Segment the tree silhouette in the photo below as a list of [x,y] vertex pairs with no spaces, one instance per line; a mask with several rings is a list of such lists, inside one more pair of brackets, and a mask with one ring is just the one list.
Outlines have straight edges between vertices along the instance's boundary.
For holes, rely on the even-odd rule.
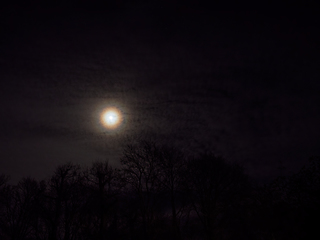
[[225,223],[228,219],[226,214],[231,206],[241,200],[247,183],[247,179],[242,169],[239,165],[229,163],[224,159],[209,153],[196,158],[191,159],[188,163],[188,168],[186,174],[186,181],[188,185],[189,196],[194,210],[204,230],[205,236],[208,239],[224,238],[227,234]]
[[154,235],[154,230],[153,225],[157,219],[160,208],[159,187],[159,183],[158,179],[159,175],[159,168],[156,166],[160,156],[158,148],[154,142],[141,141],[136,145],[128,145],[124,151],[124,155],[121,159],[122,169],[123,175],[128,186],[128,191],[135,197],[134,201],[138,210],[133,216],[134,219],[141,222],[142,231],[144,239],[150,239],[151,235]]
[[[86,215],[91,219],[91,228],[94,232],[90,235],[96,239],[105,239],[108,234],[109,229],[109,236],[111,231],[116,232],[118,229],[111,229],[112,222],[114,219],[116,214],[117,201],[118,201],[117,197],[119,193],[121,185],[119,185],[118,178],[118,172],[111,167],[107,161],[103,162],[94,162],[91,167],[88,171],[86,178],[88,182],[88,186],[90,190],[90,199],[88,203],[90,213]],[[97,235],[93,234],[97,232]],[[113,214],[115,216],[110,216]]]
[[53,240],[63,239],[67,240],[76,238],[78,234],[78,219],[82,219],[79,216],[83,202],[82,194],[81,190],[84,182],[84,177],[80,170],[80,166],[69,163],[57,168],[52,178],[48,182],[48,187],[45,195],[45,199],[42,206],[44,221],[47,223],[48,239]]
[[157,166],[159,169],[159,175],[157,178],[162,191],[169,197],[169,200],[171,209],[172,235],[173,239],[181,239],[180,225],[180,221],[182,217],[186,214],[186,197],[184,193],[183,194],[184,184],[185,184],[183,174],[185,171],[186,162],[185,157],[182,152],[175,148],[167,145],[162,145],[159,149],[159,158],[157,162]]
[[263,186],[252,187],[241,166],[227,161],[223,158],[209,152],[193,158],[185,156],[181,151],[171,145],[161,144],[150,141],[139,141],[124,148],[120,169],[111,167],[108,161],[94,162],[91,167],[82,170],[79,165],[68,163],[57,167],[53,175],[45,181],[37,181],[31,178],[23,178],[15,185],[9,185],[7,176],[0,174],[0,240],[33,240],[146,239],[287,239],[311,239],[319,236],[316,219],[320,212],[320,157],[314,157],[297,173],[287,177],[282,176]]
[[38,183],[36,180],[29,178],[24,178],[15,186],[6,186],[3,192],[2,202],[4,205],[3,217],[1,220],[1,225],[6,236],[11,239],[28,239],[34,236],[41,237],[41,231],[39,231],[39,227],[37,211],[37,205],[40,195],[43,190],[43,185]]
[[305,166],[297,173],[287,177],[280,177],[276,179],[269,184],[265,186],[258,188],[254,194],[255,203],[253,215],[255,216],[253,221],[259,236],[264,236],[265,238],[286,239],[312,239],[319,235],[317,227],[317,222],[314,221],[320,213],[319,207],[320,201],[319,195],[320,191],[320,164],[319,157],[314,157],[310,159],[309,164]]

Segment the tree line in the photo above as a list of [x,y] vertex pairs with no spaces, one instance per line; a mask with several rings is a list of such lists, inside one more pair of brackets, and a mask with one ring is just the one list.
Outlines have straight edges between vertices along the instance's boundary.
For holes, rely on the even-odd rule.
[[0,240],[68,240],[143,239],[209,239],[312,239],[320,234],[317,231],[320,201],[320,157],[315,157],[297,173],[287,177],[279,177],[267,185],[257,186],[244,172],[242,166],[210,153],[204,153],[196,157],[185,156],[179,149],[150,141],[141,141],[129,145],[124,149],[120,168],[114,168],[106,161],[97,161],[87,168],[81,168],[78,164],[68,163],[57,167],[52,176],[46,180],[38,181],[29,177],[21,179],[15,186],[8,183],[8,176],[0,174]]

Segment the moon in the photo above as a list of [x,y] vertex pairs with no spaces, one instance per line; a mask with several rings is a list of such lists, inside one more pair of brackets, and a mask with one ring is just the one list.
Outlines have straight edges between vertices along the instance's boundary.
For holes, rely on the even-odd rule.
[[101,115],[101,122],[104,127],[108,129],[115,129],[119,127],[121,125],[122,121],[122,115],[120,111],[117,108],[113,107],[112,108],[108,108],[103,111]]

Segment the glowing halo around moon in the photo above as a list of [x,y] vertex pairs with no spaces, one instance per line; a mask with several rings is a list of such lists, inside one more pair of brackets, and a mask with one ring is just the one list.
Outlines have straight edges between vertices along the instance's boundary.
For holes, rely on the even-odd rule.
[[118,128],[121,124],[123,119],[122,116],[121,112],[116,108],[115,107],[111,107],[106,109],[102,112],[100,120],[103,126],[108,129],[114,129]]

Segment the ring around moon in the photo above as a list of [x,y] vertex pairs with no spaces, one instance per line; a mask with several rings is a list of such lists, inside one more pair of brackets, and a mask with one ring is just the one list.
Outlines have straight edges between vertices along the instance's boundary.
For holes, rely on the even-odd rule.
[[111,107],[104,110],[101,115],[101,122],[104,127],[108,129],[115,129],[121,125],[122,121],[122,115],[120,111],[116,108],[115,107]]

